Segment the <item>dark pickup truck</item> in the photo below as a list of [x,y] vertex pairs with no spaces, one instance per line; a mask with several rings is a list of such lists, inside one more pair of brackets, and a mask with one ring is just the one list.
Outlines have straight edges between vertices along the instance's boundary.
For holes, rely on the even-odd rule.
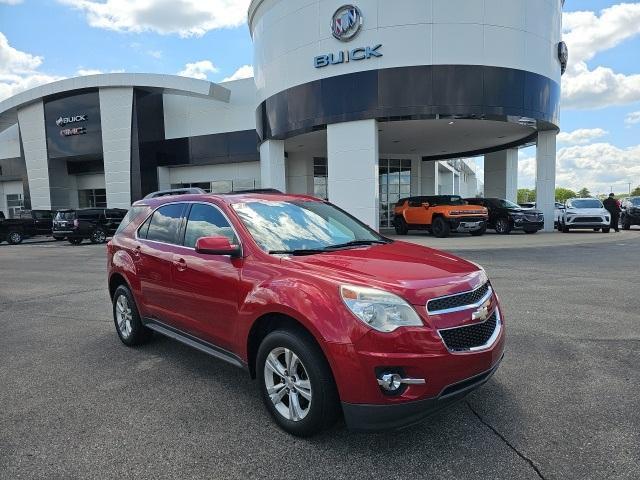
[[6,219],[0,216],[0,243],[6,241],[10,244],[19,244],[26,238],[38,235],[51,235],[53,218],[53,212],[49,210],[27,210],[21,212],[19,218]]

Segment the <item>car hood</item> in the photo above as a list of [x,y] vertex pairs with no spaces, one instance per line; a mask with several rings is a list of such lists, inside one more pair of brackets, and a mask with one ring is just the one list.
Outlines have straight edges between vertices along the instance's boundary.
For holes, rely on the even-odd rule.
[[524,208],[520,208],[518,209],[506,209],[508,213],[515,214],[513,213],[517,214],[520,213],[530,215],[535,214],[539,214],[543,213],[539,210],[531,208],[532,209]]
[[569,214],[592,215],[598,215],[607,214],[608,212],[606,209],[602,208],[572,208],[565,211]]
[[379,288],[392,292],[404,298],[414,305],[424,305],[428,299],[475,289],[486,280],[484,271],[475,264],[445,252],[405,242],[396,241],[388,244],[361,247],[314,255],[282,258],[293,268],[305,270],[315,276],[320,276],[338,283],[348,283]]

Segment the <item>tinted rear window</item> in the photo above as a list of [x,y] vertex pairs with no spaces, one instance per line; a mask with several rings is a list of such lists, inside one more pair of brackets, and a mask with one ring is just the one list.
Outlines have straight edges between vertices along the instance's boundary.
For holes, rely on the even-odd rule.
[[161,207],[155,211],[151,218],[146,236],[146,239],[166,243],[177,243],[179,229],[184,208],[184,204],[172,204]]
[[73,220],[76,218],[75,213],[75,211],[60,211],[56,213],[55,220]]

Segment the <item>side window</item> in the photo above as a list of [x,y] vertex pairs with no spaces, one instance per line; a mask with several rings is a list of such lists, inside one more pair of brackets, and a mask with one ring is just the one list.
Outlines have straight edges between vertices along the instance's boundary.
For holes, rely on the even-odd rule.
[[182,215],[184,208],[184,204],[171,204],[158,208],[151,218],[146,236],[147,240],[151,240],[166,243],[177,243]]
[[193,248],[199,238],[210,236],[226,236],[232,244],[237,244],[238,242],[233,230],[224,216],[218,209],[212,206],[201,204],[193,204],[191,209],[186,227],[184,245]]
[[[141,206],[136,207],[132,207],[127,213],[116,230],[115,234],[119,234],[121,232],[133,221],[140,215],[145,212],[147,207]],[[139,235],[142,237],[142,228]],[[146,227],[148,231],[148,223]],[[144,239],[146,236],[146,229],[145,234]]]

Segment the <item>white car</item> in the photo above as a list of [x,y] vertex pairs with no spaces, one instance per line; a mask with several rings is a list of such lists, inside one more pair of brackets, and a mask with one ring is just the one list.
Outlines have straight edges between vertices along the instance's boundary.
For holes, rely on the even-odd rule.
[[566,233],[573,229],[592,229],[596,231],[602,230],[605,234],[610,232],[610,214],[604,207],[601,201],[596,198],[573,198],[566,201],[563,209],[560,210],[558,218],[558,230]]

